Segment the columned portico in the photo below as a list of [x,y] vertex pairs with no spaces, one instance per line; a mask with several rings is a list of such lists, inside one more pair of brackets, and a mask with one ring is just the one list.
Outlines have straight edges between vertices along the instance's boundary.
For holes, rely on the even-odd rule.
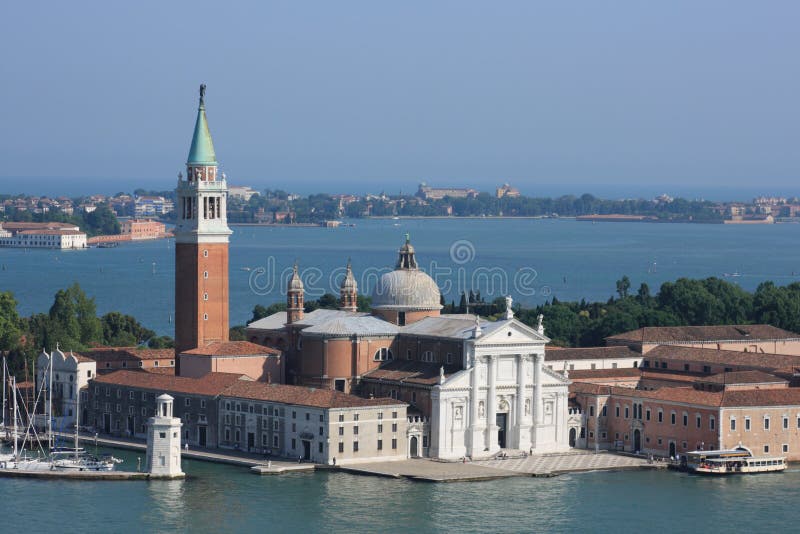
[[531,440],[531,434],[530,430],[531,424],[531,399],[528,395],[527,390],[527,363],[530,356],[523,354],[517,354],[517,361],[517,441],[519,450],[530,446]]
[[490,354],[487,358],[487,378],[488,384],[487,398],[486,421],[485,446],[489,453],[493,453],[499,451],[498,438],[497,432],[498,428],[496,423],[497,417],[496,375],[497,371],[497,357]]

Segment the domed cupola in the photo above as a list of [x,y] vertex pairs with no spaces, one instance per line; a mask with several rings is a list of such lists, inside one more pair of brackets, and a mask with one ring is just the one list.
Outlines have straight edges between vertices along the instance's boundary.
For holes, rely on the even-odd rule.
[[398,260],[394,271],[382,275],[372,293],[372,306],[373,312],[387,320],[399,325],[409,324],[425,317],[438,315],[441,308],[439,288],[431,277],[418,268],[414,248],[407,233],[405,244],[400,248]]

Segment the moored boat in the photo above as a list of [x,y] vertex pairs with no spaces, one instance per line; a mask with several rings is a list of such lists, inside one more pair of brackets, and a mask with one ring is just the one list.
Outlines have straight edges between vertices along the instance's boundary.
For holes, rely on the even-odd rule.
[[686,468],[693,473],[715,475],[763,473],[784,471],[788,466],[784,457],[755,457],[750,449],[739,444],[734,450],[696,451],[688,452],[685,456]]

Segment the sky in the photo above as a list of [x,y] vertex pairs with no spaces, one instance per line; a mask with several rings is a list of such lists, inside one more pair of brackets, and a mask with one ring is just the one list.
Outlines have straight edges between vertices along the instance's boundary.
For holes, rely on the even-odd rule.
[[413,192],[419,183],[469,186],[487,190],[507,181],[529,195],[591,192],[619,197],[665,193],[708,197],[756,193],[800,195],[800,125],[798,64],[800,5],[797,1],[673,0],[666,2],[618,1],[365,1],[195,2],[8,2],[0,21],[0,193],[77,194],[172,188],[186,160],[195,118],[199,83],[207,83],[206,104],[217,156],[230,183],[297,192]]

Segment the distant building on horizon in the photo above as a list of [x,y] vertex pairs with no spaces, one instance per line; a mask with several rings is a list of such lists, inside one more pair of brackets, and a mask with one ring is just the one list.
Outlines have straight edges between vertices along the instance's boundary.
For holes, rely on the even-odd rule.
[[478,193],[477,190],[470,188],[442,188],[429,186],[424,182],[420,183],[416,196],[428,200],[440,200],[446,197],[453,198],[472,198],[476,197]]
[[521,194],[519,190],[511,186],[507,183],[506,183],[496,189],[496,198],[517,198],[521,196]]

